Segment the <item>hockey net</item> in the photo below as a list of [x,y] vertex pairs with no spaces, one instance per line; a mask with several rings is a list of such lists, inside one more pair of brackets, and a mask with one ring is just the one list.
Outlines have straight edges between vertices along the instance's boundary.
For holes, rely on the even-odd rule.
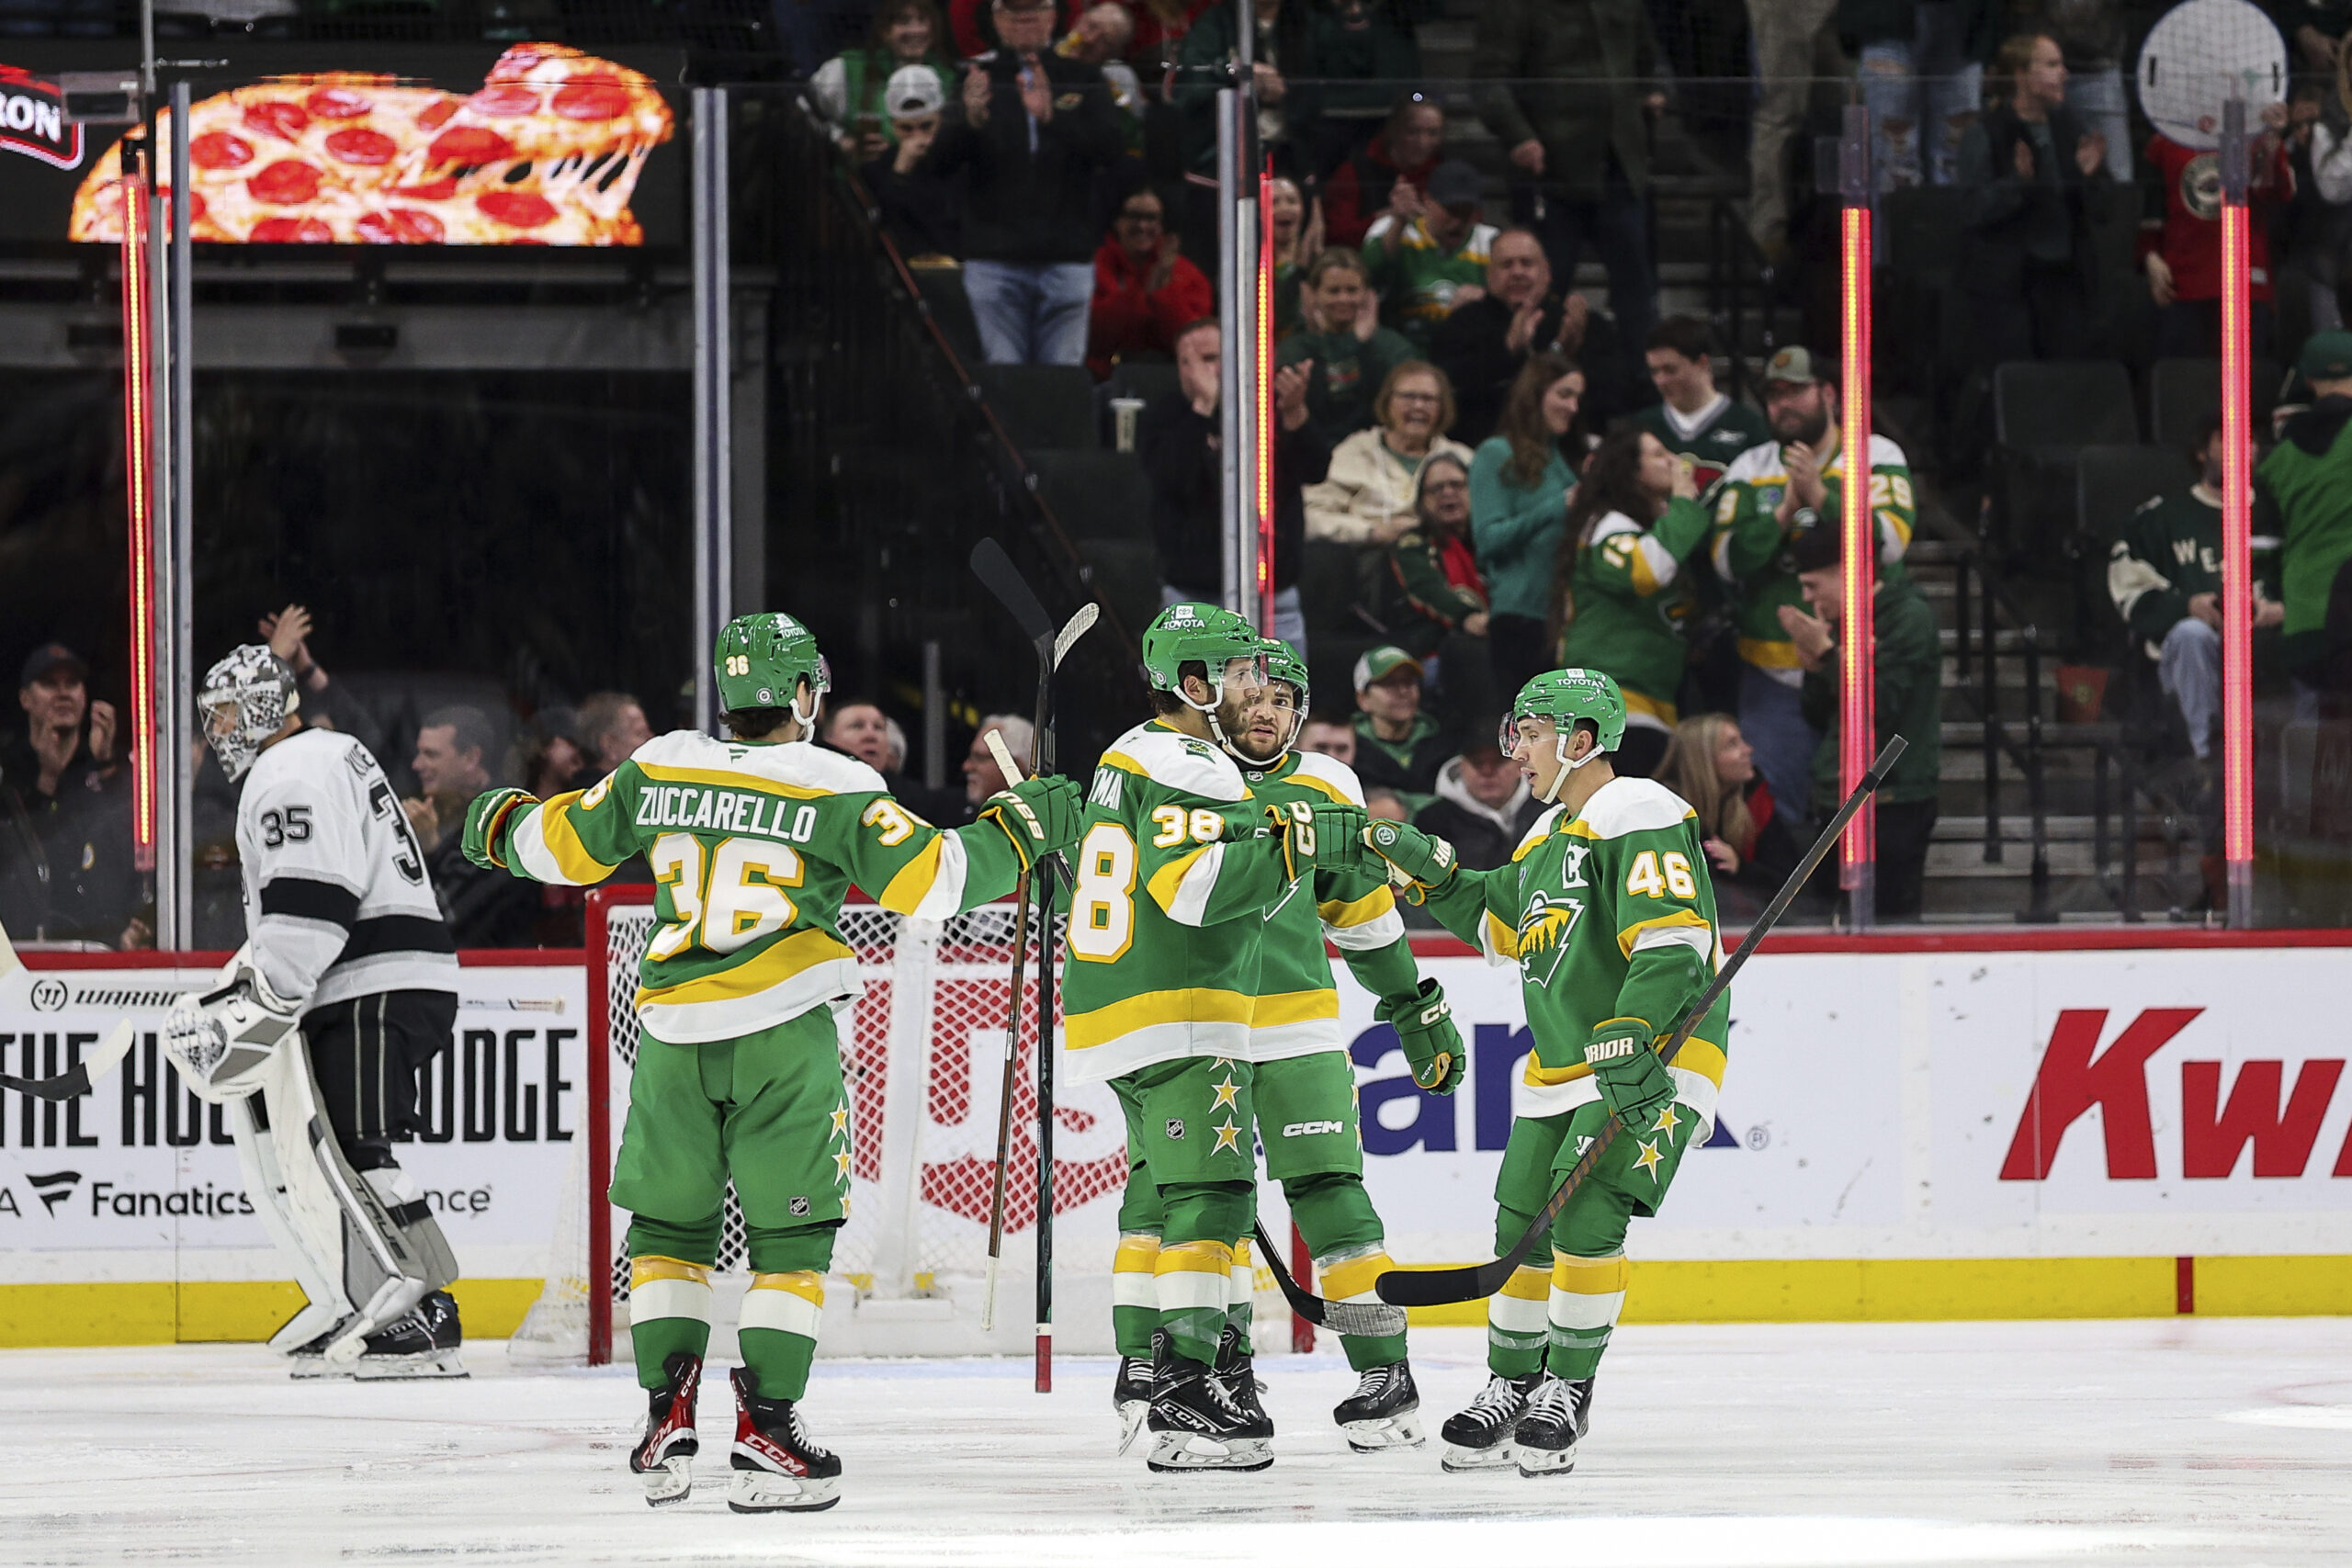
[[[1033,1326],[1037,1153],[1034,997],[1024,1005],[1016,1073],[1003,1255],[993,1337],[978,1336],[978,1301],[984,1270],[1016,911],[1005,901],[940,922],[910,920],[868,903],[844,907],[840,929],[860,962],[865,989],[843,1022],[842,1050],[852,1110],[850,1215],[837,1238],[826,1319],[831,1339],[842,1307],[892,1329],[842,1347],[882,1353],[953,1353],[990,1348],[1026,1350]],[[628,1111],[629,1076],[639,1046],[638,966],[656,925],[650,887],[600,888],[588,900],[588,1135],[574,1142],[573,1165],[553,1228],[547,1283],[514,1342],[522,1359],[604,1361],[627,1324],[628,1269],[624,1246],[628,1215],[603,1201]],[[1073,1349],[1107,1347],[1109,1268],[1126,1162],[1120,1113],[1106,1087],[1057,1084],[1054,1205],[1057,1341]],[[726,1201],[716,1285],[746,1285],[743,1224],[730,1190]]]

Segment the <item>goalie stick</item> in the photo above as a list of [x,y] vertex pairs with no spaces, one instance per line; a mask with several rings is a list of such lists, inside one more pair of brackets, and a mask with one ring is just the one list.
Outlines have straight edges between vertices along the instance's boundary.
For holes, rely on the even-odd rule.
[[[1623,1127],[1613,1114],[1521,1237],[1507,1253],[1488,1263],[1441,1269],[1396,1269],[1381,1274],[1374,1286],[1381,1300],[1400,1306],[1432,1306],[1484,1300],[1501,1289],[1541,1239]],[[1908,743],[1899,735],[1890,739],[1851,794],[1753,925],[1744,940],[1682,1018],[1660,1053],[1663,1063],[1671,1064],[1681,1046],[1753,953],[1906,748]]]
[[[1037,958],[1038,1038],[1037,1068],[1038,1157],[1035,1287],[1035,1390],[1051,1393],[1052,1259],[1054,1089],[1054,912],[1056,874],[1060,856],[1041,856],[1032,867],[1038,917]],[[974,573],[1030,637],[1037,662],[1034,762],[1038,774],[1050,774],[1055,768],[1051,681],[1059,659],[1092,622],[1092,605],[1083,606],[1060,633],[999,541],[989,536],[976,546],[968,561]],[[1004,767],[1010,757],[999,741],[992,749],[1009,783],[1020,778],[1019,769]]]
[[[104,1037],[91,1053],[62,1073],[38,1079],[0,1073],[0,1088],[62,1102],[90,1091],[96,1084],[109,1076],[131,1049],[136,1038],[135,1021],[127,1017]],[[4,931],[0,928],[0,1001],[15,1002],[17,991],[30,992],[29,974]]]

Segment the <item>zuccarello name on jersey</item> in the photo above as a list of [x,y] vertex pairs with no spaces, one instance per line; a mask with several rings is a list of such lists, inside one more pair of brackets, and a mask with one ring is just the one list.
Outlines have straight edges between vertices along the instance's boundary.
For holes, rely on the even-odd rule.
[[639,791],[634,822],[639,827],[703,829],[804,843],[810,841],[819,818],[815,806],[754,792],[726,790],[690,785],[648,784]]

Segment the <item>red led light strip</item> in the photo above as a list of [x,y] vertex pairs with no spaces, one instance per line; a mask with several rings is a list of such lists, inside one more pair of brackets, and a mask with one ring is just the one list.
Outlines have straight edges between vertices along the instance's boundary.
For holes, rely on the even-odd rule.
[[148,261],[148,188],[143,178],[125,180],[121,190],[124,224],[121,254],[125,405],[126,479],[130,607],[130,728],[125,743],[132,754],[135,863],[140,870],[153,872],[156,856],[158,768],[154,679],[156,615],[153,599],[153,523],[151,496],[150,311]]
[[[1865,203],[1842,209],[1841,260],[1841,455],[1844,475],[1840,511],[1843,623],[1838,638],[1841,681],[1840,794],[1851,795],[1870,765],[1876,749],[1873,679],[1875,555],[1875,507],[1881,501],[1871,466],[1871,212]],[[1841,844],[1841,885],[1849,889],[1859,885],[1858,868],[1875,859],[1874,803],[1866,803],[1849,827]]]

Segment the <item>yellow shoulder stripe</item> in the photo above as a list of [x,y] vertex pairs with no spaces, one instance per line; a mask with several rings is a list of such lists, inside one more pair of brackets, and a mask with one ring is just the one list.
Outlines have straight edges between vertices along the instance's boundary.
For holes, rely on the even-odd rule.
[[1328,900],[1317,905],[1317,912],[1324,924],[1342,929],[1364,925],[1394,911],[1396,905],[1393,891],[1385,883],[1364,897],[1351,901]]
[[1139,761],[1127,754],[1114,750],[1105,750],[1100,757],[1100,765],[1112,767],[1140,776],[1149,776],[1148,770]]
[[1519,955],[1516,930],[1489,910],[1486,912],[1486,927],[1488,943],[1492,951],[1502,956],[1516,959]]
[[616,864],[603,862],[587,850],[571,818],[572,810],[581,804],[581,795],[576,792],[554,797],[539,806],[537,819],[542,841],[564,875],[580,884],[600,882],[616,869]]
[[1300,771],[1286,776],[1279,782],[1314,790],[1326,795],[1339,805],[1352,805],[1353,803],[1334,782]]
[[936,835],[895,874],[876,899],[881,906],[901,915],[911,916],[937,879],[944,843],[944,835]]
[[1181,885],[1186,875],[1210,846],[1201,845],[1168,862],[1149,878],[1147,887],[1150,896],[1164,912],[1171,908]]
[[1691,909],[1677,909],[1667,914],[1638,921],[1622,929],[1617,935],[1622,955],[1629,959],[1634,943],[1644,931],[1665,928],[1694,928],[1703,931],[1713,931],[1705,917]]

